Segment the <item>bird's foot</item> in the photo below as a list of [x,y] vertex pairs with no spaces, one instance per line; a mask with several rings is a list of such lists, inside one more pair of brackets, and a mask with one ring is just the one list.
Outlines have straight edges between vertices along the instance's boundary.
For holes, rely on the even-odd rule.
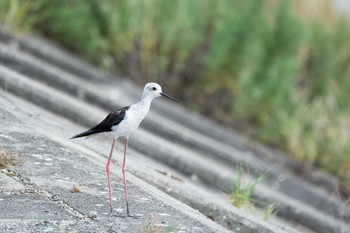
[[111,217],[127,218],[129,217],[131,218],[138,219],[142,216],[138,215],[134,215],[130,214],[130,212],[128,206],[127,207],[127,213],[125,217],[125,215],[113,214],[113,208],[111,207],[109,214]]
[[131,215],[129,210],[129,206],[128,202],[126,202],[127,212],[127,217],[132,217],[130,218],[138,219],[141,217],[137,215]]
[[128,212],[127,217],[128,217],[136,219],[138,219],[142,216],[136,215],[132,215],[129,213]]
[[133,215],[129,214],[125,215],[112,214],[109,216],[113,217],[124,218],[131,218],[138,219],[142,216],[137,215]]

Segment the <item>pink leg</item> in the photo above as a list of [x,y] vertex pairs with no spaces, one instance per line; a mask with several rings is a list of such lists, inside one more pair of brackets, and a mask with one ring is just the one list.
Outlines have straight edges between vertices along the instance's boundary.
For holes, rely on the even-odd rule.
[[114,138],[112,144],[109,156],[108,161],[106,165],[107,176],[108,182],[109,193],[110,205],[110,212],[111,214],[113,210],[112,197],[112,191],[110,177],[110,164],[112,155],[114,150],[114,146],[116,138]]
[[125,175],[126,169],[126,154],[128,146],[128,135],[127,137],[126,135],[125,140],[124,155],[122,167],[122,171],[124,187],[125,196],[127,209],[127,215],[130,216],[129,211],[128,200],[128,196],[126,180],[126,173]]
[[126,156],[128,145],[128,135],[127,137],[126,135],[125,140],[124,155],[122,167],[123,180],[124,184],[124,189],[126,202],[127,212],[127,216],[130,217],[139,218],[131,215],[129,211],[128,198],[127,186],[126,181]]

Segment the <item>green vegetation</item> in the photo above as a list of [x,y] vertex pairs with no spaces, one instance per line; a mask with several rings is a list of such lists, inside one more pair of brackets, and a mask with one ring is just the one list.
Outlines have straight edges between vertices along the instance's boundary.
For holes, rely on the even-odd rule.
[[256,185],[264,180],[266,177],[265,175],[259,176],[257,180],[251,181],[249,181],[249,176],[246,174],[244,174],[244,170],[242,165],[239,165],[237,171],[237,180],[234,185],[233,191],[230,195],[230,197],[232,204],[238,208],[242,208],[242,207],[250,209],[254,209],[254,204],[256,201],[253,197],[253,195]]
[[314,1],[315,8],[320,5],[328,10],[324,17],[310,18],[294,5],[301,1],[269,0],[262,1],[200,0],[179,0],[175,1],[157,0],[140,1],[136,0],[102,1],[93,0],[59,1],[37,0],[33,1],[17,0],[0,1],[0,21],[13,30],[21,32],[32,29],[51,37],[96,63],[111,71],[123,72],[142,85],[150,80],[165,84],[172,94],[186,101],[189,106],[220,121],[246,131],[263,141],[288,152],[299,160],[309,164],[314,164],[339,177],[350,187],[350,125],[349,121],[350,105],[348,100],[350,95],[350,22],[333,12],[329,1]]
[[255,199],[253,196],[256,186],[267,178],[267,174],[263,174],[256,178],[257,179],[252,180],[249,172],[245,171],[241,163],[237,168],[237,179],[231,192],[229,196],[231,203],[238,208],[243,209],[251,213],[255,213],[257,207],[263,208],[261,213],[264,220],[268,221],[271,216],[276,214],[277,212],[276,204],[272,203],[265,203],[260,200]]
[[278,211],[277,209],[277,205],[275,204],[271,204],[267,206],[264,210],[263,215],[263,219],[264,221],[268,221],[272,215],[273,216],[276,215]]

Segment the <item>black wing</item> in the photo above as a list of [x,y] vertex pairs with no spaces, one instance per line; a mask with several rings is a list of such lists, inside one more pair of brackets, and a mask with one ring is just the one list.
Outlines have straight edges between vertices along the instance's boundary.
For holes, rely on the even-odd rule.
[[106,118],[97,125],[86,131],[76,135],[71,138],[69,139],[72,139],[87,136],[94,134],[105,132],[112,131],[112,127],[117,125],[124,119],[126,112],[130,107],[131,106],[126,106],[128,107],[124,107],[111,112],[106,116]]

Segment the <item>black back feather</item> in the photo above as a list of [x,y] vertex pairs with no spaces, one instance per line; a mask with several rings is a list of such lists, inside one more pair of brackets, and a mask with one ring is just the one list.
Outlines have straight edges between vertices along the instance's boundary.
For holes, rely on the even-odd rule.
[[69,139],[72,139],[87,136],[94,134],[105,132],[112,131],[112,127],[117,125],[124,119],[126,112],[130,107],[131,106],[127,106],[122,108],[121,108],[111,112],[106,116],[106,118],[97,125],[88,130],[76,135],[71,138]]

